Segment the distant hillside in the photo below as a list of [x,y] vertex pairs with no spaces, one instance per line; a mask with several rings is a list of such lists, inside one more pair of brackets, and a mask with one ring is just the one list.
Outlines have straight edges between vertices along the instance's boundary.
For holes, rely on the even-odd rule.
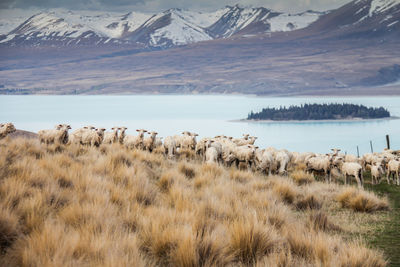
[[264,108],[262,111],[254,113],[253,110],[248,116],[247,120],[272,120],[276,121],[295,120],[329,120],[352,119],[356,118],[367,119],[373,119],[390,117],[390,113],[382,107],[378,108],[368,108],[364,105],[344,104],[305,104],[300,106],[280,107],[279,109],[273,108]]
[[59,11],[35,14],[23,21],[18,20],[7,23],[0,17],[7,32],[0,39],[0,94],[198,94],[204,93],[231,94],[235,93],[280,96],[307,95],[400,95],[400,87],[395,84],[399,75],[396,67],[399,63],[398,45],[400,41],[400,2],[396,0],[356,0],[329,12],[318,13],[310,11],[294,15],[276,12],[266,8],[245,8],[237,5],[206,13],[175,9],[152,15],[133,13],[124,14],[105,12],[93,14],[78,12]]
[[6,18],[0,20],[0,43],[10,46],[44,46],[48,45],[63,46],[118,46],[169,47],[182,45],[221,38],[226,38],[236,34],[250,34],[283,31],[291,31],[305,27],[316,20],[325,13],[309,11],[298,14],[289,14],[275,11],[262,7],[243,7],[239,5],[226,7],[212,12],[200,12],[173,8],[156,14],[148,14],[135,12],[123,13],[110,12],[76,11],[58,9],[31,14],[27,11],[24,17],[17,13],[12,17],[13,10],[9,11]]

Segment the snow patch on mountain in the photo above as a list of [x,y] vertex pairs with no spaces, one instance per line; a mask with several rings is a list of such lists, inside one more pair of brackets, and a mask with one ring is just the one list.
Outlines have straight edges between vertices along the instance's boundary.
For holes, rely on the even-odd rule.
[[229,10],[226,8],[222,9],[220,9],[214,12],[200,12],[185,10],[179,9],[175,9],[175,13],[191,23],[199,26],[203,28],[206,28],[210,26],[220,19],[222,15],[226,13]]
[[369,12],[369,16],[371,16],[377,13],[381,13],[386,11],[395,6],[400,4],[400,0],[372,0]]
[[269,22],[271,26],[270,32],[281,32],[304,28],[311,24],[313,22],[317,20],[321,15],[321,13],[307,11],[307,12],[291,15],[293,14],[282,14],[272,18],[269,21]]
[[169,40],[175,45],[180,45],[203,41],[212,39],[204,30],[203,28],[195,24],[191,23],[182,16],[180,12],[171,12],[170,16],[172,21],[166,26],[156,30],[155,32],[151,34],[151,46],[164,46],[168,45],[167,40]]

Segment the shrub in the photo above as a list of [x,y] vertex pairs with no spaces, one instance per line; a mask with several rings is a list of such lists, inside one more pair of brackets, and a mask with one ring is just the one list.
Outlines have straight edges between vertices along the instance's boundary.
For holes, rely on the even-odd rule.
[[387,199],[381,199],[377,197],[374,193],[365,191],[350,187],[349,187],[342,190],[337,196],[337,201],[341,203],[342,207],[349,208],[355,211],[360,212],[373,212],[381,210],[389,210],[389,204]]

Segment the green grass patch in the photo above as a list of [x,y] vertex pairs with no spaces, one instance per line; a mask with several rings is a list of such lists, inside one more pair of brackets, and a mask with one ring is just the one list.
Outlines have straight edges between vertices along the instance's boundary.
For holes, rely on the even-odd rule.
[[382,227],[378,227],[376,233],[373,237],[368,240],[372,246],[379,248],[384,251],[385,255],[389,258],[390,266],[400,266],[400,187],[392,184],[388,185],[385,180],[382,179],[381,184],[377,185],[372,185],[370,182],[370,177],[369,173],[364,175],[364,178],[366,178],[365,189],[370,190],[381,196],[387,195],[391,204],[390,220],[384,221]]

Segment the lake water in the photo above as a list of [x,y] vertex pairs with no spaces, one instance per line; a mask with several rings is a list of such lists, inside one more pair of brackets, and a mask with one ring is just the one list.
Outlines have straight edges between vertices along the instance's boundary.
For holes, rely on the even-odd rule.
[[261,147],[273,146],[277,148],[285,148],[292,151],[311,151],[323,153],[328,152],[330,148],[337,147],[348,153],[356,154],[358,145],[361,153],[370,152],[370,139],[373,143],[374,151],[380,151],[386,146],[385,135],[390,134],[392,148],[400,149],[400,120],[388,120],[345,122],[281,122],[265,123],[243,122],[230,122],[234,120],[245,118],[251,110],[258,111],[265,107],[276,107],[307,103],[352,103],[378,107],[383,106],[389,110],[393,116],[400,116],[400,97],[304,97],[286,98],[242,96],[208,95],[155,95],[103,96],[9,96],[1,95],[0,100],[0,122],[13,122],[17,128],[36,132],[41,129],[53,128],[55,124],[68,123],[75,129],[88,124],[99,127],[110,128],[114,126],[128,126],[128,134],[136,134],[135,129],[142,128],[156,131],[162,136],[177,134],[186,130],[196,132],[202,137],[222,134],[230,136],[239,137],[245,132],[258,137],[257,144]]

